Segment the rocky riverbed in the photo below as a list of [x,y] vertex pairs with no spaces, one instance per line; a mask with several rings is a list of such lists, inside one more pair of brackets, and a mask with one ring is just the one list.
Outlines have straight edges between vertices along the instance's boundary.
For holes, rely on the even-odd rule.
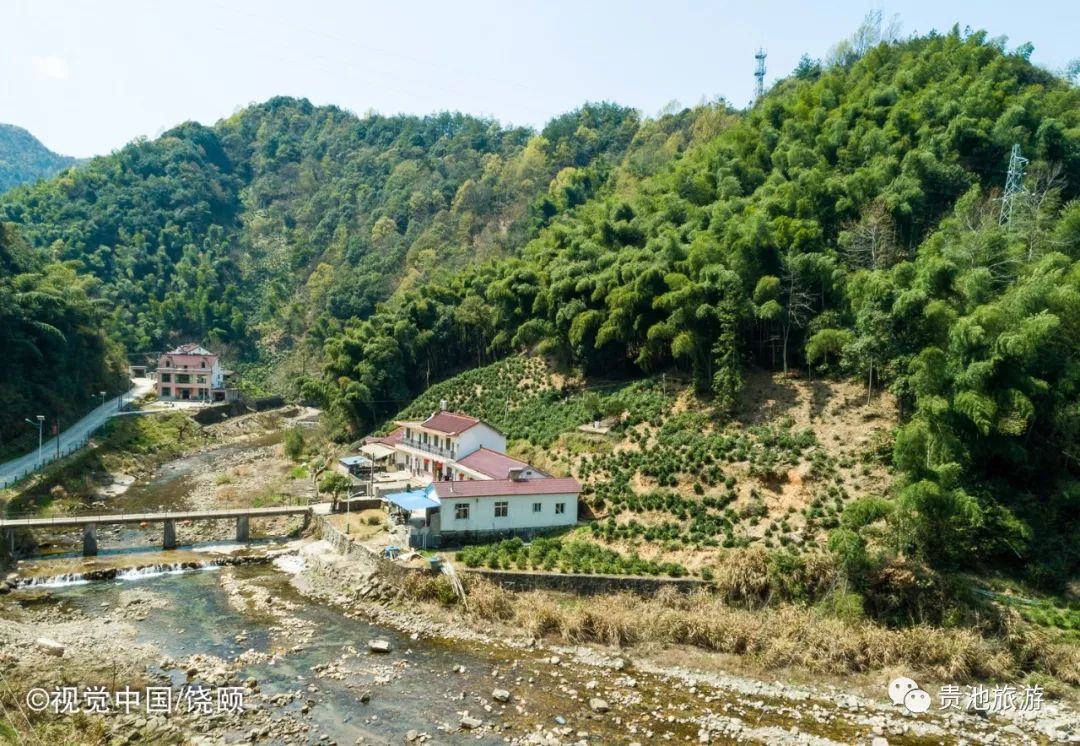
[[1050,743],[1080,737],[1074,711],[1050,702],[1036,718],[1010,718],[906,713],[887,699],[850,691],[841,686],[802,685],[665,664],[663,653],[551,644],[508,631],[469,626],[449,615],[431,615],[407,600],[399,587],[360,562],[340,558],[325,542],[311,541],[278,552],[270,564],[245,564],[184,573],[53,588],[21,585],[0,599],[0,659],[7,689],[3,701],[9,713],[30,688],[101,685],[114,692],[121,688],[169,687],[178,700],[192,687],[242,691],[243,706],[229,711],[188,712],[185,705],[157,715],[138,710],[86,716],[28,712],[23,728],[54,735],[57,743],[381,743],[642,744],[672,742],[798,744]]
[[[303,548],[307,569],[292,581],[303,593],[342,610],[345,615],[373,619],[421,638],[452,640],[485,647],[489,654],[496,650],[504,663],[494,669],[492,685],[533,705],[533,709],[519,702],[512,716],[504,712],[494,722],[469,724],[476,731],[502,732],[511,743],[623,743],[645,743],[678,740],[712,743],[816,744],[865,743],[881,746],[899,743],[1023,743],[1080,742],[1080,720],[1075,709],[1066,703],[1045,702],[1038,712],[997,715],[928,712],[916,716],[893,704],[887,696],[888,677],[882,677],[879,696],[841,686],[810,685],[699,671],[665,662],[664,651],[630,651],[550,644],[490,625],[486,628],[425,613],[404,599],[400,588],[363,563],[341,558],[321,542]],[[712,657],[699,651],[679,651],[679,659]],[[477,701],[486,709],[494,703],[480,695]]]
[[[912,714],[889,700],[885,687],[896,672],[827,683],[781,674],[733,673],[728,660],[693,649],[616,649],[560,644],[406,596],[399,575],[387,576],[362,556],[344,557],[313,537],[282,544],[231,545],[230,523],[180,526],[180,543],[212,543],[168,552],[145,552],[160,540],[160,529],[122,529],[101,532],[102,556],[87,560],[76,553],[22,561],[16,575],[0,579],[0,720],[9,720],[32,742],[81,744],[372,743],[648,744],[653,743],[872,744],[944,744],[1080,743],[1080,720],[1074,707],[1048,700],[1038,712],[987,716],[955,712]],[[299,409],[271,416],[254,415],[221,424],[217,446],[172,461],[106,498],[111,510],[218,507],[275,495],[300,501],[310,496],[310,479],[295,478],[279,450],[280,429],[309,415]],[[145,707],[94,714],[30,710],[27,691],[102,686],[108,691],[168,689],[176,701],[167,711],[151,712]],[[202,691],[240,693],[241,706],[192,708],[190,694]],[[284,535],[298,527],[296,518],[261,525],[264,533]]]

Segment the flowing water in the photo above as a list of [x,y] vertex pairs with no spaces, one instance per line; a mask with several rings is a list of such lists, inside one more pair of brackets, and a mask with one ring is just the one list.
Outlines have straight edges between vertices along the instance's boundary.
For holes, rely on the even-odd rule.
[[[339,743],[354,743],[358,737],[401,740],[410,728],[433,732],[436,722],[459,723],[458,711],[469,707],[456,698],[462,692],[485,686],[492,662],[451,645],[412,640],[394,630],[347,617],[331,608],[303,601],[288,585],[288,575],[267,567],[231,569],[247,579],[257,579],[272,589],[275,597],[300,603],[292,616],[313,624],[314,636],[300,650],[243,668],[239,678],[255,677],[264,695],[287,695],[314,682],[319,691],[311,695],[311,720],[318,730],[309,737],[314,742],[323,733]],[[249,650],[267,654],[280,646],[269,622],[233,609],[220,585],[217,571],[200,572],[131,574],[115,581],[55,587],[51,594],[54,601],[91,615],[104,603],[118,604],[120,592],[136,583],[165,599],[164,607],[149,610],[138,624],[138,641],[154,644],[167,656],[178,660],[197,653],[231,659]],[[313,677],[312,667],[338,660],[350,644],[361,652],[346,664],[350,674],[341,680]],[[367,641],[377,637],[390,641],[393,651],[389,656],[366,655]],[[502,739],[478,739],[474,736],[441,734],[440,742],[497,743]],[[444,683],[453,666],[465,666],[465,674],[454,674],[456,695]],[[182,670],[166,670],[177,687],[189,682]],[[296,715],[305,699],[299,699],[281,710]],[[362,691],[374,692],[368,704],[358,700]]]

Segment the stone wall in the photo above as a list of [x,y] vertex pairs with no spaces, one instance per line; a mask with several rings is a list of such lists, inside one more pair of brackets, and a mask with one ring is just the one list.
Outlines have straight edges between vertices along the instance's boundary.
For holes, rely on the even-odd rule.
[[316,515],[314,523],[315,531],[319,538],[328,542],[339,554],[354,560],[373,573],[378,573],[389,580],[396,581],[403,580],[409,573],[424,572],[438,572],[423,568],[407,567],[385,558],[345,534],[330,523],[326,516]]
[[696,578],[684,578],[558,573],[506,571],[460,568],[463,579],[473,576],[483,577],[509,590],[519,591],[538,590],[558,591],[580,595],[595,595],[620,592],[630,592],[645,596],[652,596],[664,588],[672,588],[683,593],[712,587],[710,583]]

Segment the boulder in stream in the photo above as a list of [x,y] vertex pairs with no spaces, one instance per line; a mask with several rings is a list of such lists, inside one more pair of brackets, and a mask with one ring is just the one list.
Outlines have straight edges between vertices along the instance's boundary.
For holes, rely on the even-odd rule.
[[381,638],[369,640],[368,646],[369,650],[374,653],[387,653],[391,652],[391,645],[389,641]]

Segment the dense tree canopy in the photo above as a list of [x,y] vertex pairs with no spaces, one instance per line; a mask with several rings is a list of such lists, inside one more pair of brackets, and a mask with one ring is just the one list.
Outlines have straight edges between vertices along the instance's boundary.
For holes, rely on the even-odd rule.
[[49,177],[76,163],[76,159],[58,154],[51,151],[29,132],[22,128],[13,125],[0,123],[0,193],[16,186]]
[[32,434],[24,419],[45,415],[50,426],[58,417],[65,426],[89,409],[97,392],[104,389],[116,394],[124,383],[118,376],[121,359],[117,350],[108,343],[103,332],[101,306],[93,300],[93,280],[66,264],[45,264],[38,262],[10,224],[0,223],[0,346],[4,351],[4,363],[0,368],[0,400],[3,404],[0,420],[0,451],[6,454],[14,447],[36,442],[36,428]]
[[[899,549],[943,565],[992,558],[1026,563],[1057,579],[1080,566],[1080,500],[1076,349],[1080,348],[1080,91],[1029,63],[1026,49],[1008,54],[998,41],[957,31],[849,49],[829,66],[806,61],[740,119],[711,107],[682,113],[675,136],[686,142],[643,173],[659,151],[636,152],[633,143],[587,201],[573,196],[577,178],[555,178],[551,192],[563,191],[563,214],[551,216],[519,255],[442,274],[326,341],[327,375],[308,387],[358,430],[369,427],[436,378],[517,349],[536,347],[587,373],[654,371],[675,365],[691,371],[698,390],[732,402],[746,364],[857,375],[866,382],[868,397],[885,385],[898,394],[905,423],[897,439],[898,509],[891,514]],[[1030,159],[1025,191],[1014,201],[1011,221],[1001,224],[1000,190],[1013,143]],[[657,142],[662,122],[642,125],[634,141]]]
[[334,107],[316,107],[304,100],[277,98],[242,111],[212,127],[187,122],[153,141],[139,141],[52,180],[8,193],[0,201],[0,217],[21,224],[27,240],[60,261],[75,259],[102,283],[102,294],[113,304],[111,334],[131,351],[147,351],[193,337],[250,358],[262,349],[290,348],[310,331],[315,344],[344,321],[368,316],[398,289],[422,283],[433,272],[505,255],[558,213],[585,201],[603,180],[609,159],[618,160],[639,128],[635,111],[609,104],[588,105],[553,121],[541,134],[459,114],[360,118]]

